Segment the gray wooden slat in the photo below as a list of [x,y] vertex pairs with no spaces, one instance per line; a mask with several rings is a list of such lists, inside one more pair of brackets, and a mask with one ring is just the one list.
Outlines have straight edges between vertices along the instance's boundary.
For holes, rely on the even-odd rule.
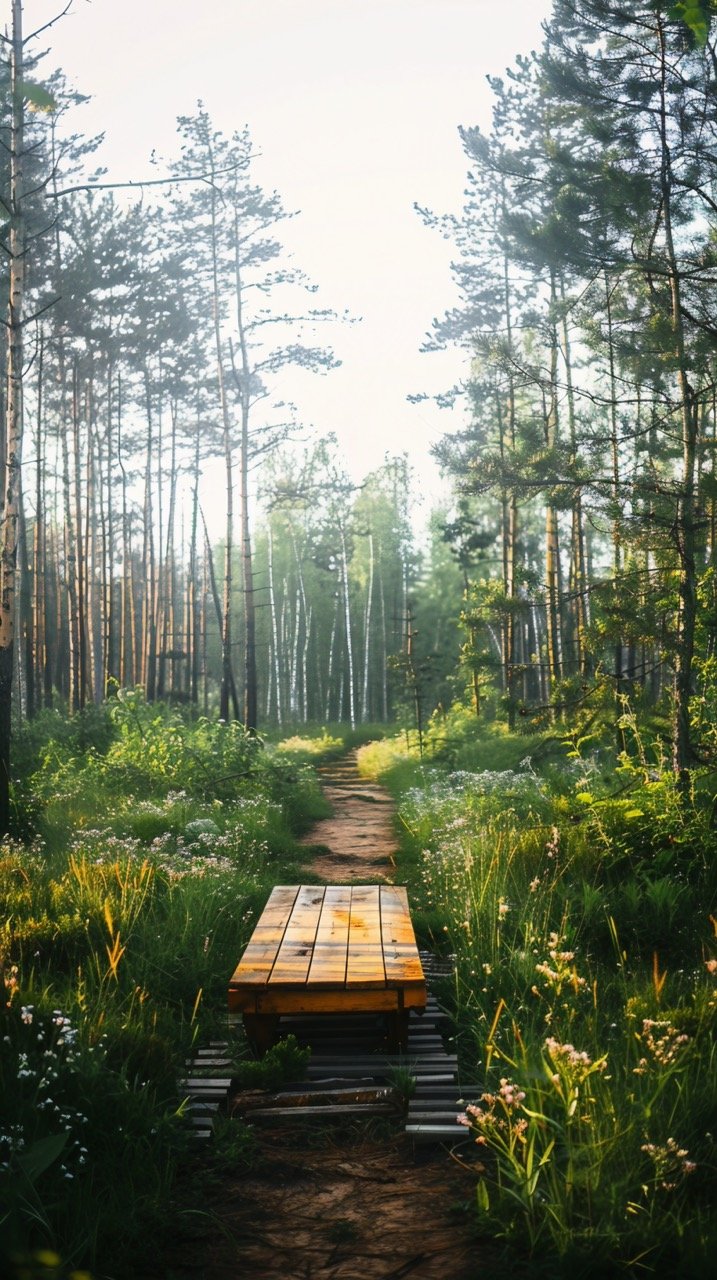
[[442,1111],[456,1116],[464,1111],[463,1107],[451,1099],[441,1098],[436,1099],[426,1098],[416,1098],[415,1095],[410,1099],[409,1106],[409,1114],[416,1112]]
[[447,1125],[454,1125],[457,1133],[460,1129],[466,1127],[459,1125],[456,1116],[461,1113],[457,1110],[415,1111],[409,1109],[407,1120],[407,1124],[423,1124],[434,1125],[438,1124]]
[[395,1109],[391,1104],[379,1103],[334,1104],[298,1107],[276,1107],[252,1109],[251,1114],[252,1121],[268,1118],[291,1118],[295,1119],[314,1118],[330,1119],[336,1117],[381,1115],[396,1114]]
[[192,1076],[178,1082],[180,1088],[210,1087],[227,1090],[230,1086],[231,1082],[231,1077],[196,1077]]
[[[444,1126],[407,1125],[405,1133],[418,1143],[454,1143],[461,1140],[461,1129],[457,1126],[458,1134],[454,1129]],[[467,1131],[463,1131],[463,1140],[467,1134]]]

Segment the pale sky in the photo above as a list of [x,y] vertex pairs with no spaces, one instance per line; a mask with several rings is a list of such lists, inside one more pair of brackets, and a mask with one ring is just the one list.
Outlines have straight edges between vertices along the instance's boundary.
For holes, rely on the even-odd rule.
[[[88,134],[106,132],[100,159],[114,180],[158,176],[148,163],[151,151],[170,157],[175,153],[175,116],[192,113],[201,97],[216,127],[228,133],[247,124],[258,152],[254,178],[302,214],[284,226],[283,237],[296,262],[320,287],[313,304],[363,317],[360,324],[324,332],[343,365],[325,377],[298,376],[287,392],[319,434],[336,431],[355,479],[381,463],[384,453],[408,450],[428,504],[439,483],[428,447],[460,419],[428,402],[413,406],[406,395],[427,390],[432,395],[460,380],[465,369],[461,354],[420,355],[419,348],[432,320],[456,300],[449,271],[451,246],[424,227],[413,208],[414,200],[440,213],[459,210],[467,167],[457,133],[458,125],[489,124],[491,96],[485,76],[501,75],[517,54],[538,47],[550,0],[74,0],[71,13],[42,38],[53,50],[44,67],[59,65],[77,89],[93,98],[75,117],[75,127]],[[64,0],[25,0],[26,32],[62,9]]]

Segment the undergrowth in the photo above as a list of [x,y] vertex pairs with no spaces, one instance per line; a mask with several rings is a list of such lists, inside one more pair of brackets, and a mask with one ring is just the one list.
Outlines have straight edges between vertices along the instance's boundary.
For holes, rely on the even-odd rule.
[[[24,779],[13,788],[26,840],[5,841],[0,853],[0,1274],[32,1277],[133,1277],[139,1263],[158,1266],[171,1215],[177,1172],[185,1162],[187,1142],[179,1080],[195,1043],[226,1035],[226,985],[273,884],[304,879],[296,835],[327,810],[314,772],[306,762],[267,748],[235,724],[187,720],[175,709],[147,705],[139,692],[130,690],[108,706],[69,720],[48,712],[19,731],[17,755]],[[250,1159],[252,1142],[241,1140],[244,1157]]]
[[399,815],[403,835],[399,874],[408,879],[419,930],[455,957],[454,978],[442,988],[453,1015],[462,1079],[485,1082],[460,1118],[466,1132],[486,1155],[476,1186],[476,1225],[537,1270],[560,1276],[704,1275],[717,1240],[714,1209],[717,1102],[715,1035],[717,1016],[717,831],[712,820],[717,782],[706,770],[694,775],[691,796],[680,792],[657,739],[647,744],[627,705],[620,724],[623,751],[599,737],[555,741],[555,733],[506,743],[502,729],[482,729],[465,752],[425,740],[423,756],[404,737],[366,749],[359,760],[366,773],[379,774],[400,796]]

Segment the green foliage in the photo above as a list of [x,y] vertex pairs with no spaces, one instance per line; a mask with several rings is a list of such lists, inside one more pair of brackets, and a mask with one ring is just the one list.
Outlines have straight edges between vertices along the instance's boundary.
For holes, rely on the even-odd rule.
[[58,105],[54,95],[40,84],[25,79],[17,81],[17,95],[27,102],[31,110],[49,113],[56,111]]
[[239,1087],[275,1091],[285,1084],[302,1080],[305,1076],[311,1054],[311,1048],[300,1048],[295,1036],[290,1034],[268,1049],[263,1058],[257,1061],[248,1061],[239,1063],[235,1075],[236,1082]]
[[[39,796],[42,831],[28,846],[6,841],[0,848],[0,1097],[0,1201],[9,1204],[12,1226],[2,1235],[4,1247],[32,1267],[42,1252],[63,1257],[62,1274],[113,1259],[114,1275],[134,1275],[142,1240],[161,1240],[171,1219],[170,1196],[185,1147],[178,1083],[195,1040],[225,1034],[227,981],[273,884],[302,874],[285,859],[296,852],[295,833],[319,805],[316,777],[307,763],[274,757],[235,726],[186,723],[175,710],[149,707],[133,692],[107,711],[69,720],[48,714],[29,727],[22,741],[34,796]],[[284,1044],[262,1069],[266,1076],[301,1075],[305,1054]],[[232,1140],[248,1166],[252,1146],[237,1135]]]
[[[560,788],[550,770],[439,771],[435,765],[403,797],[400,812],[417,865],[414,895],[420,918],[433,919],[455,957],[455,977],[444,985],[442,998],[453,1006],[461,1076],[486,1081],[480,1095],[470,1099],[463,1122],[487,1159],[477,1187],[476,1211],[481,1228],[559,1276],[703,1272],[715,1240],[713,1132],[717,1118],[714,1048],[717,1008],[714,920],[717,891],[715,836],[704,804],[685,804],[658,750],[644,748],[628,707],[623,722],[627,750],[617,759],[596,740],[563,754]],[[714,789],[714,778],[703,777],[701,786]]]
[[714,13],[714,5],[711,0],[678,0],[668,10],[670,17],[682,21],[691,33],[698,47],[703,47],[707,41],[712,17]]
[[345,750],[344,738],[330,734],[325,727],[317,736],[301,735],[294,735],[288,738],[281,739],[276,745],[276,752],[293,760],[302,761],[330,760],[339,757]]

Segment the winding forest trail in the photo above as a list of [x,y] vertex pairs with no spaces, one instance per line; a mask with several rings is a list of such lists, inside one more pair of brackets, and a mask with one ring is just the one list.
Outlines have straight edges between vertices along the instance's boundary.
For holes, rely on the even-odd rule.
[[[245,1280],[365,1280],[476,1280],[496,1273],[488,1249],[477,1246],[472,1208],[475,1194],[475,1172],[468,1163],[453,1160],[443,1147],[414,1149],[409,1138],[392,1123],[362,1120],[318,1131],[299,1121],[284,1120],[280,1128],[256,1129],[257,1163],[249,1176],[226,1176],[214,1186],[202,1207],[215,1223],[210,1239],[203,1239],[200,1269],[187,1256],[168,1273],[179,1280]],[[395,868],[394,802],[386,790],[359,777],[354,754],[321,770],[323,787],[333,809],[332,816],[318,822],[301,842],[317,851],[309,866],[328,883],[391,879]]]
[[392,879],[397,843],[394,828],[395,805],[389,793],[377,784],[361,777],[357,769],[356,752],[320,769],[322,788],[333,809],[332,815],[318,821],[300,842],[317,851],[311,862],[311,869],[326,883],[346,883],[358,879],[377,881]]

